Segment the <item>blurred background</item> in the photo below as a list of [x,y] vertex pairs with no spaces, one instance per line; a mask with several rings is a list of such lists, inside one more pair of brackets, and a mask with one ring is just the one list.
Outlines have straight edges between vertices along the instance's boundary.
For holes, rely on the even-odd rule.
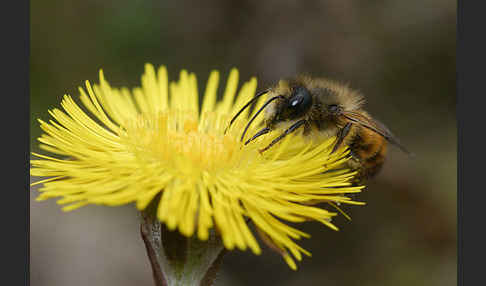
[[[282,78],[304,72],[317,76],[325,76],[346,82],[366,94],[368,111],[387,125],[417,157],[411,158],[392,147],[384,169],[356,199],[367,202],[366,206],[345,207],[345,211],[353,217],[351,222],[340,216],[335,221],[341,231],[335,232],[317,223],[308,223],[300,226],[313,237],[299,242],[314,255],[301,261],[298,272],[291,271],[278,255],[266,248],[260,257],[247,252],[234,251],[226,255],[216,285],[456,285],[456,102],[455,98],[456,0],[295,1],[243,1],[83,0],[32,0],[31,4],[31,61],[30,65],[31,111],[31,151],[38,151],[36,139],[41,133],[36,118],[49,119],[48,108],[59,107],[63,93],[78,97],[77,88],[86,80],[98,83],[98,69],[102,67],[109,82],[115,86],[137,86],[146,62],[167,66],[173,80],[181,68],[197,73],[200,87],[204,86],[211,69],[219,69],[223,74],[223,83],[231,67],[239,67],[241,81],[257,75],[260,90]],[[31,193],[30,212],[30,285],[153,285],[149,264],[139,232],[138,218],[133,205],[116,208],[92,206],[63,214],[54,201],[36,202],[35,187]]]

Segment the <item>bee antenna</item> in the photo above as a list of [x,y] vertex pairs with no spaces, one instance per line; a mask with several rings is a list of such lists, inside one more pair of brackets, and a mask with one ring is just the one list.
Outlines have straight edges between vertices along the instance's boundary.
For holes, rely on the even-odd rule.
[[281,95],[279,95],[270,99],[266,102],[265,103],[254,115],[250,120],[246,126],[242,135],[240,141],[243,141],[245,135],[249,127],[259,113],[269,104],[273,101],[277,99],[281,98],[285,99],[285,97]]
[[239,115],[254,102],[261,96],[267,93],[268,93],[269,89],[267,89],[257,93],[252,99],[243,106],[231,120],[229,124],[226,128],[224,132],[226,135],[227,130],[228,130]]

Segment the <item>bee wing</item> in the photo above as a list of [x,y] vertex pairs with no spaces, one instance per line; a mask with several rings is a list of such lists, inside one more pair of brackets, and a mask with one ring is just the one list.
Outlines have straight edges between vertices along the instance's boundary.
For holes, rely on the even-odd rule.
[[409,155],[413,155],[409,150],[402,145],[397,137],[382,123],[377,120],[363,114],[355,112],[344,112],[343,115],[347,119],[364,127],[370,129],[384,137],[386,140],[400,148],[404,152]]

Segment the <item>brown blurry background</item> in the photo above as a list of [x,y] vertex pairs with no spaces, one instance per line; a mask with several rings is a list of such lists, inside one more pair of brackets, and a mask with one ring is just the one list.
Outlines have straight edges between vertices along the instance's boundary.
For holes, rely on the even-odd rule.
[[[223,84],[230,67],[239,67],[241,81],[257,75],[261,89],[281,78],[303,72],[347,82],[367,95],[369,112],[388,126],[417,157],[411,159],[393,147],[383,170],[356,199],[367,202],[367,206],[352,206],[345,209],[354,219],[350,222],[340,216],[335,220],[341,231],[335,232],[317,223],[304,224],[300,227],[313,237],[299,242],[314,255],[301,261],[298,272],[291,271],[280,257],[266,248],[260,257],[247,252],[234,251],[226,255],[216,285],[456,285],[456,131],[455,92],[456,2],[451,0],[297,1],[241,1],[83,0],[32,0],[31,5],[31,150],[38,151],[35,139],[41,134],[36,118],[49,119],[47,108],[58,107],[63,94],[78,95],[77,88],[86,79],[97,82],[98,69],[103,68],[107,78],[113,85],[138,86],[145,62],[167,66],[173,80],[182,67],[197,73],[200,87],[204,86],[211,69],[219,69],[223,74]],[[151,272],[139,232],[137,215],[133,205],[115,208],[92,206],[64,214],[54,201],[35,202],[36,190],[31,193],[30,222],[30,285],[152,285]]]

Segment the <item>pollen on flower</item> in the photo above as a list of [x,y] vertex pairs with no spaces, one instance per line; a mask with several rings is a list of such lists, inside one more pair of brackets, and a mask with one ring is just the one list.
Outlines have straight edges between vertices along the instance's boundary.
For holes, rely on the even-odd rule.
[[[316,221],[337,230],[330,219],[338,213],[327,210],[324,205],[337,209],[336,203],[361,204],[350,199],[346,194],[359,192],[363,187],[350,184],[355,172],[342,168],[349,152],[343,148],[331,154],[334,138],[323,140],[304,140],[298,133],[290,135],[263,154],[257,152],[279,134],[272,132],[247,145],[242,144],[239,137],[248,117],[255,111],[245,110],[231,128],[225,132],[229,119],[255,95],[257,80],[253,78],[238,89],[238,72],[234,68],[228,77],[222,99],[218,101],[219,72],[210,73],[200,105],[196,76],[183,70],[178,81],[170,82],[165,68],[161,67],[156,71],[152,65],[146,64],[141,86],[133,89],[111,87],[101,71],[99,84],[86,83],[84,88],[79,88],[81,102],[89,115],[67,94],[61,103],[62,110],[55,108],[49,112],[54,119],[47,122],[40,120],[40,126],[45,133],[39,138],[41,148],[51,155],[33,153],[38,159],[32,160],[31,175],[48,178],[33,184],[42,184],[38,201],[56,197],[64,210],[68,211],[90,204],[114,206],[134,203],[140,211],[157,198],[157,218],[172,230],[177,230],[185,236],[196,236],[203,241],[208,239],[210,229],[215,228],[221,236],[224,246],[228,249],[252,250],[256,255],[262,251],[248,223],[253,224],[262,241],[281,254],[291,269],[297,269],[293,257],[298,260],[309,253],[294,242],[309,235],[284,222]],[[265,99],[261,98],[256,104],[254,110],[263,105]],[[253,126],[258,126],[262,119],[258,117]]]

